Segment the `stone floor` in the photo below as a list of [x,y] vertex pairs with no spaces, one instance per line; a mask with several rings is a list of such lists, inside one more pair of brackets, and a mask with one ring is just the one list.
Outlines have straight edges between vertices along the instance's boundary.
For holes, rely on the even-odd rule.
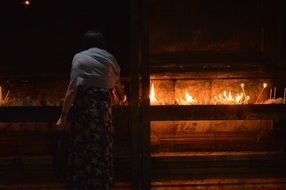
[[192,180],[186,180],[182,181],[178,180],[174,181],[171,180],[167,181],[161,181],[153,182],[152,185],[152,190],[286,190],[286,178],[272,179],[271,178],[257,179],[253,178],[255,179],[214,179]]
[[[260,179],[262,178],[255,178],[251,179],[213,179],[191,180],[181,180],[183,181],[178,180],[158,181],[152,182],[152,190],[286,190],[286,178],[279,178],[274,179],[268,178]],[[14,183],[0,184],[0,190],[65,190],[63,183],[47,182],[23,182],[18,184]],[[126,183],[117,183],[115,190],[130,190],[130,184]]]

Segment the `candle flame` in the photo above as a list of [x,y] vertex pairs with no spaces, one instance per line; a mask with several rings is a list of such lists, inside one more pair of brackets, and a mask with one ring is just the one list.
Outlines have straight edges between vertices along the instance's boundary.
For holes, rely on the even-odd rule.
[[[184,95],[178,97],[173,99],[171,98],[157,99],[154,84],[152,83],[150,88],[150,92],[149,96],[151,105],[194,105],[199,104],[203,105],[210,104],[227,104],[231,105],[236,104],[248,104],[249,99],[250,101],[250,96],[248,96],[245,92],[244,88],[245,84],[241,82],[241,85],[242,91],[238,93],[234,93],[231,91],[222,90],[222,93],[220,93],[214,96],[209,98],[205,96],[205,101],[198,100],[189,93],[188,90],[184,90]],[[267,84],[263,82],[263,86],[267,86]]]
[[192,104],[190,103],[195,103],[198,101],[195,99],[190,95],[189,94],[187,90],[186,90],[185,94],[185,98],[187,102],[187,103]]
[[244,94],[239,94],[241,95],[237,94],[235,98],[235,102],[238,103],[240,103],[242,99],[243,95]]
[[267,83],[263,83],[263,87],[266,88],[267,87]]
[[149,96],[151,104],[152,103],[158,102],[157,101],[155,94],[154,85],[154,84],[152,83],[151,87],[151,91]]
[[10,96],[9,98],[10,93],[10,89],[6,94],[5,96],[2,90],[2,88],[0,85],[0,107],[2,105],[6,105],[10,103],[11,101]]
[[25,3],[25,5],[30,5],[30,1],[27,0],[23,3]]
[[[238,94],[235,96],[233,96],[231,91],[228,92],[224,90],[223,93],[224,94],[219,94],[218,96],[214,96],[214,103],[217,104],[241,104],[244,102],[242,101],[244,96],[243,93]],[[246,97],[245,99],[247,99]]]

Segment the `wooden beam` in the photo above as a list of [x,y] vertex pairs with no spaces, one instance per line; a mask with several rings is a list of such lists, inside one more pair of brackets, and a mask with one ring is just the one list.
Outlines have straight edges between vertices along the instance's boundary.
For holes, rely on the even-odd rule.
[[[151,121],[162,121],[185,120],[251,120],[264,119],[266,120],[271,119],[280,120],[286,118],[286,104],[276,104],[268,105],[262,104],[264,105],[201,105],[179,106],[153,106],[149,107],[149,117]],[[59,116],[61,110],[61,106],[43,106],[39,107],[35,106],[24,106],[14,107],[0,107],[0,122],[55,122]],[[121,118],[129,118],[130,107],[124,106],[114,106],[113,111],[114,117]]]
[[246,120],[267,119],[282,119],[286,118],[286,105],[284,104],[277,105],[271,104],[273,105],[269,105],[263,104],[265,105],[202,105],[180,106],[150,106],[150,120],[155,121],[190,120]]
[[[7,107],[0,107],[0,122],[52,122],[50,123],[56,122],[60,114],[61,110],[62,107],[58,106],[20,106],[14,107],[11,106]],[[114,117],[121,118],[126,117],[126,115],[130,112],[129,107],[125,106],[114,106],[113,109],[113,113]]]
[[52,106],[41,106],[43,107],[35,106],[13,106],[9,107],[0,107],[0,122],[56,122],[56,119],[60,116],[61,108],[62,107]]

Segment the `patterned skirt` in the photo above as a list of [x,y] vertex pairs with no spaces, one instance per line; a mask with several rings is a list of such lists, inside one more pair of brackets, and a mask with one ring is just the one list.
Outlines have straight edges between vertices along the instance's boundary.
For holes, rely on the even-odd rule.
[[113,189],[113,168],[112,145],[113,138],[112,137],[111,99],[110,94],[108,89],[97,88],[93,87],[79,87],[77,95],[75,99],[74,104],[69,114],[69,119],[71,124],[68,163],[68,186],[69,190],[109,190]]

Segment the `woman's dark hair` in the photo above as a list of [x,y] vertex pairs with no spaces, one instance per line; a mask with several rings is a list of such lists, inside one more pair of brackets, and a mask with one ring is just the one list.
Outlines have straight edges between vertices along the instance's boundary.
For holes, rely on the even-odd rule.
[[106,43],[104,37],[102,33],[90,30],[88,31],[84,34],[84,40],[83,38],[84,45],[86,48],[97,47],[101,49],[105,49],[106,47]]

